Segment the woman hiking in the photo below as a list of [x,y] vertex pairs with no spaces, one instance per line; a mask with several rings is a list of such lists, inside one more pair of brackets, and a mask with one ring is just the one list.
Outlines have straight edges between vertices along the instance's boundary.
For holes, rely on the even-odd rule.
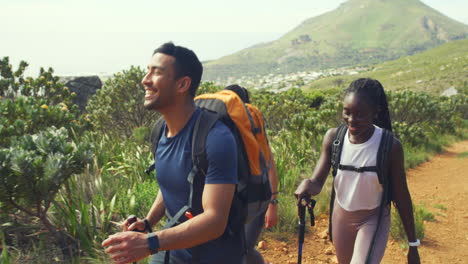
[[[327,131],[323,140],[321,154],[313,173],[312,178],[303,180],[294,193],[299,202],[302,198],[319,194],[323,186],[332,165],[334,178],[331,204],[330,236],[334,244],[339,264],[353,263],[357,264],[368,263],[380,263],[384,254],[390,227],[390,201],[393,201],[400,215],[409,242],[408,263],[413,264],[420,264],[420,259],[417,247],[420,243],[416,237],[411,199],[407,185],[404,164],[404,154],[401,142],[388,132],[392,130],[387,101],[383,86],[376,79],[362,78],[352,82],[345,92],[342,114],[344,125],[338,128],[332,128]],[[388,150],[387,164],[383,166],[386,160],[379,161],[379,150],[381,141],[387,142]],[[384,141],[383,134],[387,135],[388,140]]]

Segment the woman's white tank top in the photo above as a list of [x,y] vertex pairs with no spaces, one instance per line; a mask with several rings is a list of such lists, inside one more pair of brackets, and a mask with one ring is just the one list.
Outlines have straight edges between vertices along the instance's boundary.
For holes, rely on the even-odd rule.
[[[335,177],[334,185],[337,201],[341,207],[347,211],[368,210],[377,208],[380,204],[383,192],[383,187],[379,182],[378,177],[376,172],[358,172],[338,169],[337,174]],[[340,162],[341,165],[348,165],[356,167],[376,166],[377,158],[377,154],[382,135],[382,129],[375,125],[374,133],[368,141],[360,144],[353,144],[349,141],[348,130],[345,135],[343,145]]]

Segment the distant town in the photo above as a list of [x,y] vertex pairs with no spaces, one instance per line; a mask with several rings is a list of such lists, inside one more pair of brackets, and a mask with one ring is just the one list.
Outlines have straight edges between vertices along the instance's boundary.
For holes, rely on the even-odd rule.
[[223,86],[231,84],[237,84],[247,88],[260,89],[266,89],[275,92],[281,92],[286,91],[292,88],[299,88],[315,80],[331,76],[348,75],[354,75],[369,69],[364,67],[360,67],[358,68],[345,68],[331,69],[320,71],[306,71],[284,74],[273,73],[266,75],[247,76],[237,77],[229,77],[223,80],[219,79],[213,81],[214,84]]

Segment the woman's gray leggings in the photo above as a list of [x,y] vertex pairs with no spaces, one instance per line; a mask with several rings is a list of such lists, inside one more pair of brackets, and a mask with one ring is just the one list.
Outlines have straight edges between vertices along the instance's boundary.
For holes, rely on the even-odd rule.
[[[335,199],[332,217],[332,237],[336,252],[337,257],[340,264],[361,264],[365,263],[373,236],[377,226],[379,211],[380,207],[370,210],[362,210],[349,212],[340,207]],[[377,234],[373,251],[370,260],[370,264],[380,263],[384,254],[388,238],[390,223],[390,206],[386,206],[384,209],[379,229]]]

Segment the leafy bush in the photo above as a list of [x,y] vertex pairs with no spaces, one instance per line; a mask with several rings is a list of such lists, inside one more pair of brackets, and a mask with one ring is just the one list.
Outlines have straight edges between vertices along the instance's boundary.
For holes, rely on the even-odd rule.
[[142,68],[132,66],[129,70],[125,70],[114,75],[104,83],[103,87],[91,98],[86,109],[89,113],[97,129],[103,133],[108,133],[120,137],[130,137],[134,129],[138,127],[151,126],[157,118],[159,113],[145,109],[143,105],[145,92],[144,88],[141,82],[146,73]]
[[262,112],[270,130],[274,134],[278,133],[279,131],[287,126],[286,122],[296,115],[305,115],[316,110],[324,100],[324,95],[319,92],[305,94],[302,90],[295,88],[282,93],[274,94],[276,93],[262,91],[260,92],[252,92],[252,103],[258,107]]
[[426,144],[433,134],[454,133],[455,129],[454,118],[454,111],[458,106],[458,102],[450,99],[433,96],[426,93],[409,91],[388,93],[389,101],[389,108],[394,127],[394,134],[405,143],[415,146]]
[[[28,63],[22,61],[18,69],[14,71],[7,56],[0,61],[0,129],[0,197],[0,206],[3,212],[10,215],[1,214],[2,220],[9,222],[12,215],[18,215],[24,224],[35,218],[55,237],[58,243],[68,244],[66,238],[49,219],[48,212],[54,202],[56,195],[67,180],[72,175],[82,172],[86,164],[91,160],[92,150],[90,142],[82,139],[81,136],[91,125],[88,118],[79,115],[77,106],[71,103],[75,95],[69,91],[67,87],[58,82],[58,77],[54,77],[52,68],[47,71],[41,68],[39,77],[35,79],[30,77],[26,78],[23,75]],[[8,224],[1,227],[8,237]]]

